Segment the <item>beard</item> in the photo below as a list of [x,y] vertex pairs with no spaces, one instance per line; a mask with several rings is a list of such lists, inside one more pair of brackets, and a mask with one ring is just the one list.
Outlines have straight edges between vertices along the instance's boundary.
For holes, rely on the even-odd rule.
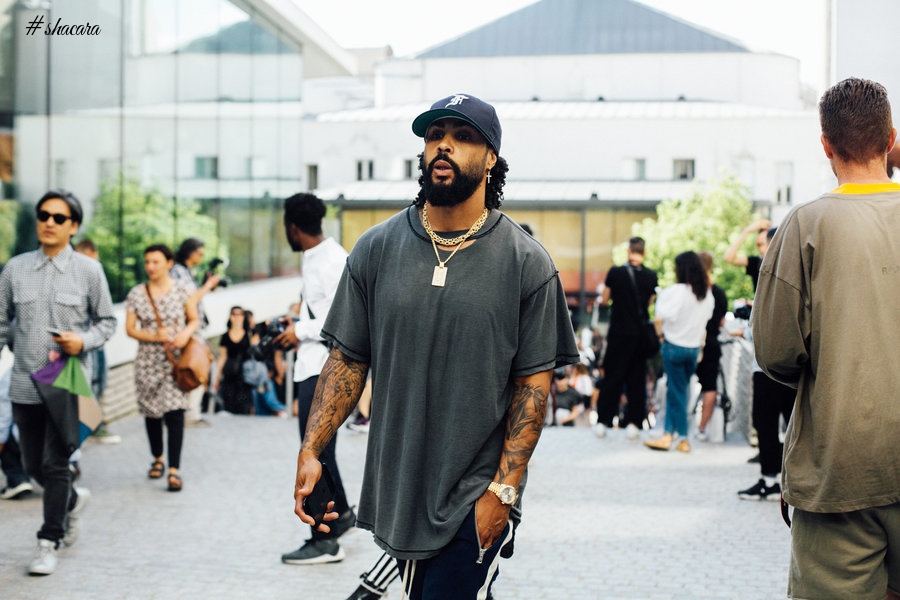
[[[434,206],[449,207],[456,206],[471,197],[483,180],[484,164],[479,168],[477,165],[473,166],[464,173],[454,161],[444,154],[438,154],[431,162],[425,170],[422,186],[425,196],[429,203]],[[434,163],[439,160],[443,160],[450,165],[454,173],[452,180],[448,183],[435,183],[432,176]]]

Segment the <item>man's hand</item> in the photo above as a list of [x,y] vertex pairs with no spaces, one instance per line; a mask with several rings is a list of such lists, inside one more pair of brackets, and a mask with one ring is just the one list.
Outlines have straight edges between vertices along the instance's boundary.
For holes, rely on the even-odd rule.
[[62,331],[59,336],[51,338],[55,341],[67,355],[78,355],[83,348],[83,341],[80,335],[71,331]]
[[[311,526],[315,524],[314,518],[306,513],[303,507],[303,500],[311,494],[316,483],[322,475],[322,464],[310,451],[301,450],[298,456],[296,477],[294,489],[295,506],[294,513],[304,522]],[[333,501],[328,504],[328,511],[323,520],[330,521],[338,518],[339,514],[333,511],[334,505]],[[330,532],[330,527],[324,524],[318,526],[318,531],[326,533]]]
[[480,536],[480,545],[482,549],[490,547],[499,540],[509,520],[510,506],[502,504],[496,494],[486,489],[482,497],[477,500],[475,508],[475,519],[477,531]]
[[281,320],[285,325],[285,330],[273,339],[273,343],[278,347],[284,348],[284,349],[296,347],[299,342],[299,340],[296,335],[293,320],[289,318],[282,318]]

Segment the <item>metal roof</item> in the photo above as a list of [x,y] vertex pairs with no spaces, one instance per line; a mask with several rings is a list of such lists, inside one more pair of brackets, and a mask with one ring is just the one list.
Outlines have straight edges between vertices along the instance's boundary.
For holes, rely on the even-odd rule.
[[740,42],[690,23],[632,0],[542,0],[446,42],[419,53],[417,58],[437,58],[642,53],[727,52],[750,52],[749,48]]

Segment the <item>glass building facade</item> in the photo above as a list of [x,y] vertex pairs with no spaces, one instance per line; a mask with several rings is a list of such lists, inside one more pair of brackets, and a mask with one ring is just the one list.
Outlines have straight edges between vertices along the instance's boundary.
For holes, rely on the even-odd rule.
[[231,260],[227,273],[236,282],[297,273],[300,261],[285,242],[281,216],[281,199],[308,186],[301,160],[301,93],[303,72],[302,49],[281,27],[238,0],[85,0],[80,2],[0,0],[0,179],[3,185],[0,206],[0,264],[13,255],[36,247],[34,204],[48,189],[65,188],[81,198],[86,219],[77,238],[88,236],[99,246],[115,301],[122,299],[131,285],[143,279],[141,255],[146,244],[165,243],[175,248],[186,237],[201,237],[206,243],[206,260],[217,256]]

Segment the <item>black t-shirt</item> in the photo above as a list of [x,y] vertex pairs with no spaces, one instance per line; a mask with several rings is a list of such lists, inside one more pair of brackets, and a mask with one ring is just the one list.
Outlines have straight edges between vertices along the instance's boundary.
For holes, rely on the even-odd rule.
[[570,387],[565,390],[558,391],[556,395],[557,408],[569,410],[582,403],[582,395],[578,393],[575,389]]
[[754,293],[757,287],[759,276],[760,268],[763,260],[761,256],[748,256],[748,263],[746,267],[746,273],[752,278]]
[[727,299],[724,290],[718,286],[714,284],[711,289],[714,301],[714,308],[712,316],[708,322],[706,328],[706,340],[704,352],[704,356],[711,351],[718,351],[719,348],[718,337],[720,325],[727,311]]
[[[645,320],[647,314],[646,310],[658,284],[657,272],[645,267],[632,267],[635,283],[633,287],[627,266],[614,266],[607,273],[605,284],[610,290],[610,297],[612,304],[610,319],[609,335],[638,335],[640,331],[639,324]],[[639,296],[635,299],[635,285]]]
[[234,342],[226,331],[222,336],[220,340],[220,347],[225,348],[227,352],[227,357],[223,375],[227,377],[236,377],[241,376],[241,368],[250,345],[249,335],[245,332],[243,337],[238,342]]

